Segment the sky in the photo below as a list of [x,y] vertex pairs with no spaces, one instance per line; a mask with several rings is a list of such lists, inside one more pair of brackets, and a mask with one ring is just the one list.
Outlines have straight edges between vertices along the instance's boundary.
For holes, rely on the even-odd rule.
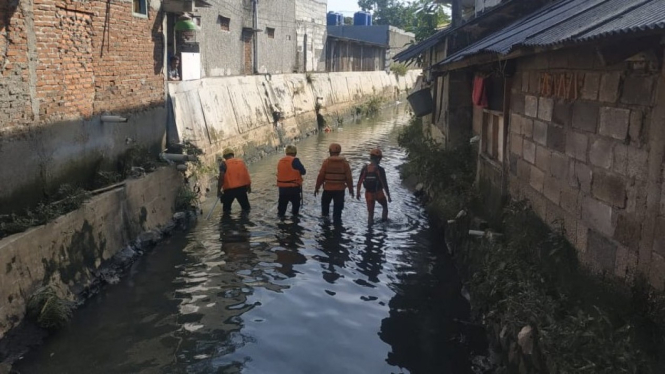
[[332,11],[341,13],[347,16],[353,16],[353,13],[360,10],[358,6],[357,0],[328,0],[328,5],[327,7],[328,11]]

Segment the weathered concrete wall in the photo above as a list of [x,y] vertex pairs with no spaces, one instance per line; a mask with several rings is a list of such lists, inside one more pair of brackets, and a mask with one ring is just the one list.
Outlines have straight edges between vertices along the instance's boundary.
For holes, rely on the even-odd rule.
[[[325,71],[325,65],[326,18],[327,5],[327,1],[323,0],[296,0],[295,6],[297,41],[297,62],[298,72],[307,71]],[[307,43],[305,46],[305,36],[306,35]]]
[[[170,141],[192,141],[205,150],[209,158],[227,146],[243,150],[247,154],[259,153],[263,147],[274,148],[302,135],[315,130],[317,126],[315,111],[317,99],[323,107],[322,114],[333,114],[344,107],[361,103],[363,98],[376,95],[394,98],[397,92],[405,93],[413,84],[420,71],[412,70],[405,76],[398,79],[392,74],[381,71],[367,72],[313,74],[311,85],[304,74],[210,78],[195,82],[182,82],[168,85],[173,104],[177,131]],[[278,126],[274,124],[273,111],[280,111],[283,118]]]
[[164,225],[171,219],[177,190],[182,184],[182,176],[171,166],[134,180],[127,180],[125,186],[101,194],[92,198],[79,209],[58,218],[52,222],[0,240],[0,268],[3,272],[0,283],[0,338],[23,319],[27,300],[36,289],[43,285],[49,284],[55,287],[61,296],[71,298],[89,284],[94,272],[101,264],[129,244],[140,232]]
[[[243,28],[252,28],[253,24],[251,0],[238,0],[230,2],[211,2],[212,6],[205,8],[197,8],[194,14],[201,17],[201,30],[197,36],[201,51],[202,77],[214,77],[245,74],[246,54],[245,43],[242,38]],[[296,0],[283,0],[278,2],[266,1],[258,1],[258,28],[260,32],[254,34],[258,39],[258,64],[259,72],[264,73],[276,74],[292,72],[296,66]],[[222,29],[220,22],[220,16],[230,19],[229,30]],[[274,29],[274,38],[268,35],[268,28]],[[253,42],[248,46],[253,52]],[[322,15],[325,17],[325,7]],[[250,62],[253,57],[250,52]]]
[[98,116],[88,120],[64,121],[26,129],[16,129],[0,134],[0,158],[7,167],[0,168],[0,214],[19,211],[33,205],[43,197],[45,191],[50,191],[64,182],[75,185],[89,182],[101,165],[109,164],[114,165],[115,160],[133,146],[139,144],[160,151],[165,135],[166,111],[163,107],[154,109],[126,114],[129,120],[125,123],[102,123]]
[[509,186],[511,196],[529,199],[537,213],[549,224],[564,223],[567,239],[579,249],[580,257],[594,268],[623,277],[631,277],[640,272],[649,276],[652,284],[661,289],[665,287],[665,206],[662,202],[663,182],[662,167],[665,142],[665,87],[664,76],[657,68],[659,62],[648,58],[625,62],[605,68],[591,50],[577,49],[550,53],[520,60],[512,91],[508,142]]

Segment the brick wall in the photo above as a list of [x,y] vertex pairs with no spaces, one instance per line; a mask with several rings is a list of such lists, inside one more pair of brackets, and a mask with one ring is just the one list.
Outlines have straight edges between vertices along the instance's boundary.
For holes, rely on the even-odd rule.
[[[659,174],[662,155],[651,158],[649,151],[662,146],[664,139],[650,139],[648,134],[663,123],[651,119],[657,104],[655,96],[659,72],[650,61],[625,62],[611,67],[602,66],[593,52],[581,49],[555,52],[519,60],[512,91],[508,142],[509,186],[511,196],[529,199],[538,215],[551,225],[563,224],[568,239],[579,251],[580,257],[594,268],[623,277],[634,275],[638,270],[649,276],[653,284],[662,288],[665,275],[665,251],[657,244],[664,242],[665,233],[656,231],[653,241],[648,231],[656,222],[663,222],[664,204],[653,215],[648,213],[647,197],[660,196],[662,177],[649,174],[648,164],[655,164]],[[647,192],[649,178],[654,179],[657,192]]]
[[0,1],[0,129],[11,124],[21,125],[30,123],[33,119],[30,104],[30,93],[28,79],[28,50],[26,30],[26,21],[22,11],[18,6],[18,1]]
[[132,15],[132,2],[91,0],[87,2],[46,0],[28,0],[13,9],[6,3],[0,10],[0,71],[4,81],[0,88],[0,129],[18,125],[80,119],[107,111],[122,112],[145,108],[163,103],[162,49],[161,20],[154,9],[149,8],[148,18],[143,18]]

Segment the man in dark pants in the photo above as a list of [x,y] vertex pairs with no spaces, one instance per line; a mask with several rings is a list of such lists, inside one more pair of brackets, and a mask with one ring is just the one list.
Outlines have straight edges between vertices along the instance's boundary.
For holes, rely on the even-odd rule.
[[330,157],[323,161],[322,166],[318,175],[314,194],[317,195],[321,186],[323,185],[323,192],[321,200],[323,216],[328,216],[330,202],[333,201],[333,219],[337,221],[341,220],[341,216],[344,205],[345,189],[348,189],[352,197],[354,196],[353,189],[353,183],[351,171],[348,161],[344,158],[340,156],[341,150],[341,146],[336,143],[332,143],[329,147],[329,151]]
[[288,145],[285,150],[286,156],[281,159],[278,163],[277,170],[277,185],[279,189],[278,214],[281,218],[285,215],[286,209],[289,202],[291,202],[292,208],[292,215],[297,216],[299,212],[302,194],[302,185],[303,181],[302,176],[306,174],[306,170],[300,161],[297,157],[297,148],[292,145]]
[[220,164],[218,182],[217,186],[218,192],[218,197],[222,200],[224,212],[230,212],[233,201],[237,199],[243,210],[246,211],[250,210],[250,205],[247,194],[251,192],[251,181],[249,173],[246,166],[242,160],[234,158],[234,151],[227,147],[223,152],[224,161]]

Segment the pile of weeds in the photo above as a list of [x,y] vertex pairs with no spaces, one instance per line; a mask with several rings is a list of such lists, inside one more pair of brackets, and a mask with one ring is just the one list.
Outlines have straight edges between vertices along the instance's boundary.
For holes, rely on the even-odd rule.
[[361,116],[370,117],[374,116],[378,114],[385,100],[382,96],[377,95],[373,95],[367,100],[363,103],[354,107],[356,115]]
[[142,173],[148,173],[157,169],[161,163],[157,156],[154,152],[151,152],[149,148],[142,146],[135,146],[128,149],[128,151],[118,160],[118,171],[123,178],[122,179],[133,176],[137,176]]
[[175,207],[176,211],[184,211],[191,210],[199,204],[199,194],[188,187],[189,186],[184,185],[179,188],[177,195],[176,194]]
[[67,184],[63,184],[53,193],[48,196],[47,199],[39,203],[35,208],[26,210],[17,214],[15,213],[0,216],[0,238],[6,236],[24,231],[31,227],[41,225],[47,223],[60,216],[77,209],[90,197],[89,192],[81,188],[72,186]]
[[526,202],[513,202],[505,209],[503,219],[504,240],[499,243],[484,240],[480,243],[468,242],[458,254],[464,268],[474,302],[474,307],[485,319],[485,324],[502,326],[513,338],[525,325],[536,329],[538,355],[544,358],[533,363],[535,371],[553,373],[658,373],[657,368],[665,366],[665,299],[639,279],[631,286],[616,278],[592,273],[578,263],[576,251],[565,239],[563,228],[552,230],[539,219]]
[[405,76],[408,70],[406,64],[398,63],[392,63],[390,67],[391,73],[392,71],[395,76],[398,80],[400,76]]
[[477,195],[473,187],[475,176],[475,150],[469,143],[461,144],[455,148],[449,148],[445,149],[423,130],[422,120],[414,117],[409,125],[404,128],[398,137],[398,143],[407,151],[408,161],[402,170],[402,176],[414,176],[422,183],[425,191],[429,191],[429,201],[428,206],[433,210],[435,215],[448,219],[453,217],[461,210],[467,208],[477,200]]
[[28,301],[26,308],[26,316],[38,324],[42,328],[53,331],[63,327],[67,324],[72,317],[73,311],[75,304],[67,300],[60,298],[50,286],[46,286],[39,289],[32,295]]

